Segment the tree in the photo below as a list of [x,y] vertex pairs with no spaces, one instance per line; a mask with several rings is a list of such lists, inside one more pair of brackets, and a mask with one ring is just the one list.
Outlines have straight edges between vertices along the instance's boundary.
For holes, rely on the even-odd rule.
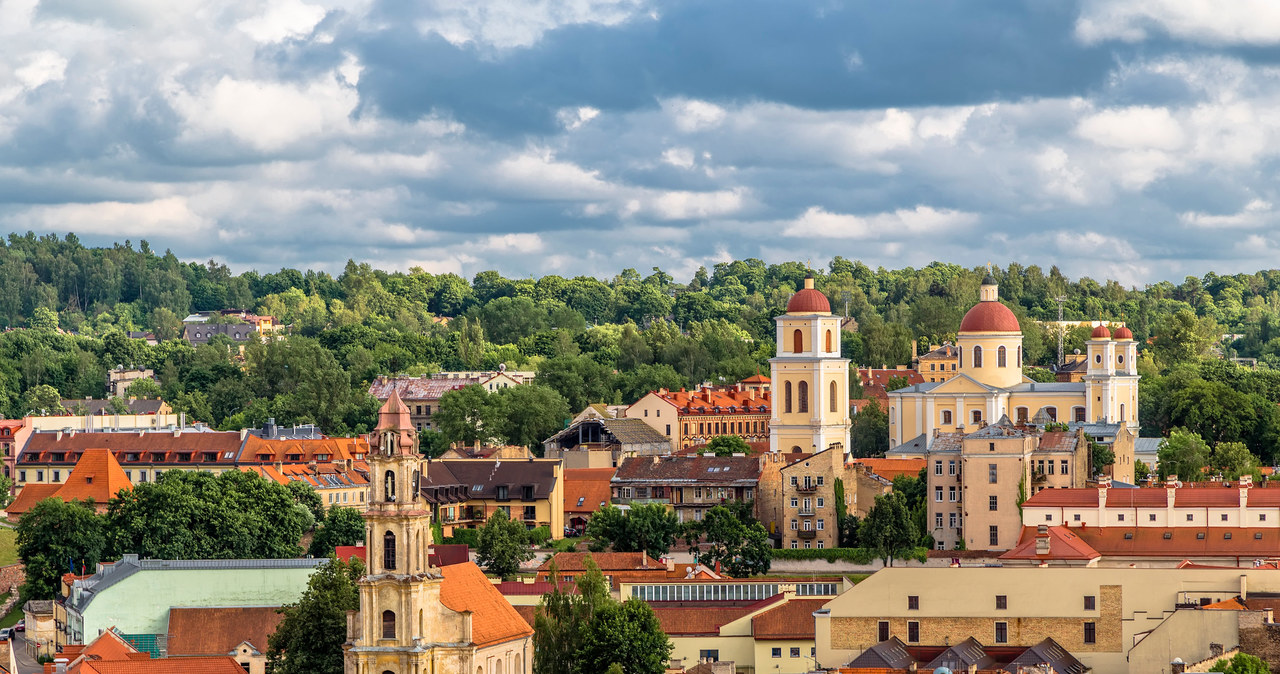
[[[718,563],[725,572],[734,577],[744,577],[767,573],[771,564],[771,544],[764,526],[756,520],[746,524],[730,509],[723,506],[716,506],[707,512],[702,521],[690,523],[685,536],[689,549],[698,563],[713,567]],[[700,537],[703,542],[699,545]]]
[[161,387],[152,377],[144,377],[135,380],[129,384],[125,391],[125,397],[144,399],[155,399],[160,397],[161,393]]
[[333,506],[328,511],[314,536],[308,553],[315,557],[323,557],[333,555],[336,546],[351,545],[359,545],[364,541],[365,531],[364,521],[359,509],[347,507]]
[[483,387],[477,384],[472,384],[459,389],[446,392],[440,399],[438,409],[432,417],[440,430],[451,442],[461,442],[468,445],[487,441],[501,436],[503,428],[504,409],[503,403],[505,399],[488,393]]
[[623,602],[608,602],[598,609],[589,625],[579,654],[580,672],[602,672],[614,665],[621,665],[623,674],[662,674],[665,670],[673,645],[663,631],[656,615],[648,603],[633,597]]
[[564,423],[571,415],[567,400],[553,389],[535,384],[527,384],[498,390],[497,395],[501,401],[499,407],[506,412],[501,427],[501,433],[507,443],[533,448],[540,448],[543,441],[562,428]]
[[348,563],[331,558],[329,562],[317,568],[308,581],[307,588],[296,603],[286,605],[279,610],[283,617],[276,629],[268,638],[267,671],[273,674],[341,674],[343,670],[343,646],[347,638],[347,611],[359,610],[360,604],[356,582],[364,572],[363,564],[357,558]]
[[477,563],[486,569],[487,573],[500,576],[503,581],[513,579],[519,571],[521,563],[530,560],[534,557],[534,552],[529,544],[527,530],[521,522],[511,519],[504,510],[496,510],[479,531],[476,553]]
[[891,493],[877,496],[874,504],[861,524],[859,535],[859,541],[863,547],[873,551],[888,566],[892,566],[894,558],[899,558],[910,554],[918,544],[920,535],[912,519],[904,495],[897,493]]
[[1230,480],[1238,478],[1243,475],[1251,475],[1258,471],[1259,463],[1257,457],[1241,442],[1220,442],[1214,446],[1212,454],[1212,465],[1222,471],[1223,477]]
[[713,453],[719,457],[726,457],[735,454],[746,454],[750,453],[750,448],[746,441],[739,436],[733,435],[721,435],[713,438],[705,444],[704,451]]
[[1209,671],[1220,672],[1224,674],[1270,674],[1271,670],[1266,661],[1258,657],[1242,652],[1237,652],[1230,660],[1223,658],[1215,662]]
[[38,416],[63,414],[61,403],[62,397],[58,390],[52,386],[45,384],[41,384],[28,389],[23,395],[19,403],[22,414],[33,414]]
[[642,551],[656,559],[666,556],[674,545],[681,526],[676,515],[660,503],[633,505],[627,513],[612,505],[606,505],[593,514],[587,524],[585,533],[592,538],[591,549],[598,552],[610,548],[616,552],[633,552]]
[[1102,473],[1104,468],[1114,464],[1115,460],[1115,455],[1113,450],[1106,445],[1091,441],[1090,446],[1092,469],[1095,475]]
[[1150,476],[1151,472],[1150,467],[1140,460],[1135,460],[1134,465],[1134,475],[1135,483],[1139,484]]
[[1152,331],[1153,345],[1152,349],[1159,361],[1167,367],[1179,363],[1191,361],[1206,354],[1210,346],[1217,341],[1221,331],[1215,320],[1209,317],[1199,318],[1189,309],[1182,309],[1171,315],[1162,316],[1156,323]]
[[105,559],[106,539],[102,518],[94,512],[92,501],[77,501],[65,502],[56,498],[48,498],[39,502],[21,518],[17,528],[16,539],[18,556],[24,561],[26,578],[21,596],[34,599],[53,599],[58,589],[60,576],[65,573],[95,568],[98,562]]
[[59,326],[57,313],[46,307],[36,307],[27,325],[33,330],[52,332],[57,330]]
[[1199,435],[1182,428],[1175,428],[1166,439],[1162,441],[1158,450],[1158,469],[1161,480],[1176,474],[1180,480],[1190,482],[1205,480],[1204,469],[1209,465],[1210,455],[1210,448]]
[[864,458],[882,456],[888,449],[888,415],[877,399],[873,398],[859,412],[852,417],[850,433],[853,457]]

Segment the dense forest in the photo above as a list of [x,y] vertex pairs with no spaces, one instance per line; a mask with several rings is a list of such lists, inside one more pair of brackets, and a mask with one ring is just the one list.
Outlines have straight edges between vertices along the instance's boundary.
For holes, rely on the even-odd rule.
[[[652,388],[736,380],[767,368],[773,349],[773,320],[810,270],[835,311],[856,318],[858,329],[843,336],[845,355],[860,365],[908,364],[914,340],[920,348],[954,339],[962,315],[975,302],[985,269],[936,262],[920,269],[885,270],[837,256],[824,269],[750,259],[717,264],[681,283],[657,267],[645,274],[628,268],[607,281],[591,277],[512,279],[487,270],[469,280],[453,274],[387,272],[351,261],[339,276],[313,270],[233,273],[223,264],[182,262],[172,251],[157,255],[145,241],[98,248],[84,247],[75,236],[41,236],[11,234],[0,250],[0,322],[10,330],[0,335],[0,410],[11,417],[50,407],[56,397],[104,396],[106,368],[122,365],[154,367],[161,381],[158,392],[141,385],[136,393],[158,393],[192,417],[228,429],[258,424],[270,416],[283,423],[314,422],[333,435],[363,431],[371,425],[377,405],[365,392],[376,375],[498,367],[538,371],[545,408],[577,410],[590,401],[625,402]],[[1280,271],[1198,278],[1127,289],[1111,280],[1068,279],[1058,269],[1012,264],[989,271],[999,281],[1001,299],[1020,317],[1028,365],[1052,367],[1057,355],[1057,335],[1034,321],[1057,319],[1060,301],[1064,319],[1125,321],[1142,345],[1142,410],[1145,436],[1187,426],[1210,443],[1241,442],[1269,462],[1280,439]],[[188,312],[231,308],[270,314],[286,325],[290,339],[249,346],[242,355],[225,340],[194,348],[177,338]],[[1088,330],[1075,328],[1065,336],[1067,352],[1083,346]],[[156,347],[124,336],[138,330],[152,331],[163,341]],[[1222,356],[1255,357],[1258,370],[1232,365]],[[514,428],[497,435],[527,440]]]

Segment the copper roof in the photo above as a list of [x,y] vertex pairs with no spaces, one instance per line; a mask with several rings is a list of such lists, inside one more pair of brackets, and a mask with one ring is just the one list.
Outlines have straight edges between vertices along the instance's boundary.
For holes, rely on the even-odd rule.
[[266,653],[268,638],[283,618],[277,607],[227,607],[169,608],[168,655],[228,655],[243,642],[248,642],[257,652]]
[[998,301],[981,301],[969,310],[962,319],[959,329],[959,333],[980,332],[1020,332],[1020,326],[1016,317],[1010,309]]

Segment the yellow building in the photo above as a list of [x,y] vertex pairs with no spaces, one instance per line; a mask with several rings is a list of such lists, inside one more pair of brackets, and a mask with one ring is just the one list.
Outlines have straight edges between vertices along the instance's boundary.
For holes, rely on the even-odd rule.
[[1022,333],[1015,315],[999,301],[997,283],[988,275],[981,287],[980,302],[965,315],[957,337],[958,373],[947,381],[918,384],[889,393],[890,447],[895,447],[918,437],[939,432],[966,432],[1006,416],[1016,422],[1074,421],[1122,424],[1136,435],[1138,429],[1136,352],[1137,346],[1129,329],[1120,327],[1113,336],[1104,325],[1096,328],[1087,344],[1089,367],[1081,382],[1035,383],[1022,374]]
[[804,287],[789,300],[786,313],[775,318],[777,354],[771,361],[771,384],[774,401],[769,430],[770,451],[789,453],[816,453],[838,444],[848,452],[850,427],[848,384],[849,360],[841,357],[840,330],[841,317],[832,315],[827,297],[814,288],[813,277],[805,278]]
[[564,485],[562,464],[560,459],[527,458],[514,460],[488,459],[429,460],[422,468],[421,482],[434,518],[441,523],[445,536],[452,536],[457,528],[480,528],[495,511],[501,510],[511,519],[523,522],[527,528],[548,527],[552,538],[559,539],[564,537]]
[[949,343],[941,345],[931,345],[929,351],[918,358],[916,365],[916,369],[926,382],[944,382],[958,373],[959,353],[957,347]]

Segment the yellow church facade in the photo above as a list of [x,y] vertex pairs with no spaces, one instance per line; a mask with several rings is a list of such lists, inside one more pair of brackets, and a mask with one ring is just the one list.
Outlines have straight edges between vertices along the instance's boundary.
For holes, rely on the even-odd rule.
[[1137,397],[1139,377],[1136,370],[1137,346],[1129,329],[1120,327],[1113,336],[1106,326],[1096,327],[1087,343],[1088,371],[1081,382],[1036,383],[1023,375],[1022,333],[1015,315],[999,301],[997,284],[989,275],[981,285],[980,300],[963,318],[958,335],[959,368],[957,375],[943,382],[926,382],[889,393],[889,441],[892,448],[924,437],[925,441],[939,433],[970,433],[1007,415],[1011,421],[1042,424],[1048,421],[1120,424],[1136,436],[1138,430]]

